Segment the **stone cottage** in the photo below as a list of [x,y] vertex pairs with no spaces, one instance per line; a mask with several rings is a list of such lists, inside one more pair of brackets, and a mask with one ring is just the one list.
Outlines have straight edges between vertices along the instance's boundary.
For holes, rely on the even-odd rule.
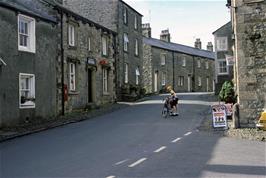
[[59,25],[61,30],[61,47],[59,60],[57,67],[57,85],[58,87],[57,94],[58,107],[62,113],[85,108],[93,108],[108,103],[112,103],[116,101],[115,84],[115,42],[116,34],[115,32],[92,21],[68,9],[57,3],[53,3],[54,7],[58,12]]
[[151,29],[149,24],[143,24],[143,35],[145,35],[143,38],[143,71],[144,85],[147,93],[156,93],[165,91],[166,86],[172,86],[176,92],[209,92],[213,91],[214,71],[214,61],[215,57],[214,52],[200,49],[202,44],[198,38],[196,44],[195,48],[171,42],[169,30],[164,30],[161,32],[160,39],[151,38]]
[[215,45],[215,56],[216,54],[215,63],[215,94],[219,94],[220,91],[224,82],[227,81],[232,81],[233,77],[233,66],[234,64],[232,47],[233,45],[233,41],[232,39],[233,35],[231,21],[230,21],[215,31],[213,32]]
[[117,32],[116,47],[117,49],[116,54],[117,58],[116,65],[116,82],[117,100],[133,100],[140,97],[140,93],[142,86],[142,67],[141,67],[143,58],[142,45],[143,47],[142,36],[142,31],[141,27],[142,21],[142,15],[130,6],[121,0],[105,0],[107,1],[99,0],[64,0],[63,2],[64,6],[69,8],[75,12],[100,24],[116,32]]
[[240,127],[255,127],[255,120],[259,118],[261,112],[266,109],[266,0],[228,0],[227,6],[231,9],[232,23],[235,41],[234,42],[235,73],[234,79],[235,81],[236,92],[238,96],[239,112],[239,123]]
[[57,115],[56,98],[56,62],[58,55],[57,50],[59,39],[57,35],[59,31],[56,18],[49,13],[50,9],[47,3],[41,1],[31,0],[15,0],[11,1],[5,0],[0,0],[0,127],[9,126],[34,120],[48,119]]

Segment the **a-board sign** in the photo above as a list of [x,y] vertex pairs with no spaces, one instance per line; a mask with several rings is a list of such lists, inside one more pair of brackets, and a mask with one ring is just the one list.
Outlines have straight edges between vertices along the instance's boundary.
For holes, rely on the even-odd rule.
[[213,126],[214,128],[223,127],[227,127],[227,121],[226,106],[224,105],[212,105],[212,112]]

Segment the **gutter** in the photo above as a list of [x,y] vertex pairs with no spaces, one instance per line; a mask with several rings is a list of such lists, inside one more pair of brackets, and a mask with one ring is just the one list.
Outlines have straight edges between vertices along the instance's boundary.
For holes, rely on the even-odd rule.
[[61,76],[62,74],[61,79],[61,84],[62,86],[61,85],[62,101],[62,115],[65,115],[65,108],[64,93],[64,50],[63,41],[64,43],[63,36],[63,12],[62,10],[58,11],[60,12],[61,20],[60,19],[61,31]]

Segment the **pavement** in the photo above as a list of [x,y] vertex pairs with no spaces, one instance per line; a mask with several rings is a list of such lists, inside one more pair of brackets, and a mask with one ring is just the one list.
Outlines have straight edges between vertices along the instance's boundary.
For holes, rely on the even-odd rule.
[[[0,142],[19,137],[35,133],[54,128],[62,126],[73,123],[84,121],[90,119],[118,110],[149,100],[150,97],[145,97],[135,102],[120,102],[112,104],[107,104],[99,108],[92,110],[83,111],[78,111],[61,116],[57,118],[50,120],[46,120],[35,122],[31,122],[25,123],[15,127],[0,128]],[[212,127],[211,110],[204,112],[205,117],[198,128],[201,131],[206,132],[210,132],[214,134],[217,134],[221,136],[229,137],[233,137],[239,139],[245,139],[257,141],[261,141],[266,142],[266,131],[258,130],[255,128],[248,128],[232,129],[232,120],[228,120],[228,129],[216,129]],[[217,101],[217,96],[210,94],[208,95],[204,94],[200,97],[205,100],[207,99],[210,103]],[[179,95],[187,95],[187,93],[179,93]]]

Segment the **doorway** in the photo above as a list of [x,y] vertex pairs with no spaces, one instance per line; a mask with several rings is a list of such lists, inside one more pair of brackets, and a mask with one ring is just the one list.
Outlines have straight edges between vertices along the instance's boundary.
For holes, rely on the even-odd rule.
[[88,69],[88,103],[92,103],[93,102],[92,93],[93,92],[92,89],[92,70],[90,69]]
[[191,76],[188,76],[188,92],[191,92]]
[[158,92],[158,71],[156,71],[154,75],[154,92]]

